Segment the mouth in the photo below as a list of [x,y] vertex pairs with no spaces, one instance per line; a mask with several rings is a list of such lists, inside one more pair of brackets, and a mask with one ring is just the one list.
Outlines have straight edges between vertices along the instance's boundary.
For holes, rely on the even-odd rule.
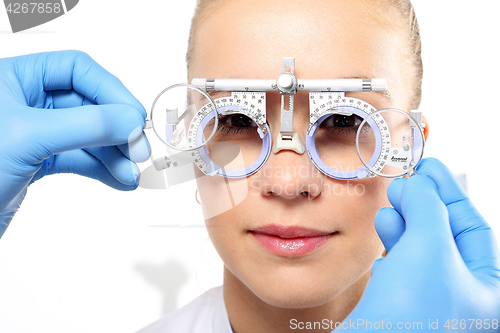
[[267,250],[275,255],[289,257],[297,257],[312,253],[315,250],[326,243],[331,237],[339,232],[327,232],[299,227],[291,227],[276,225],[270,225],[265,227],[249,230],[256,240],[261,245]]

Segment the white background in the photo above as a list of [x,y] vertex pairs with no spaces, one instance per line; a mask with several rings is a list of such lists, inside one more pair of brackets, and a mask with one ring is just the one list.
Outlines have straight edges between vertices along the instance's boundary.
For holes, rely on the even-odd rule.
[[[139,190],[127,193],[115,191],[97,182],[73,175],[49,176],[29,187],[27,198],[0,243],[0,332],[16,333],[101,332],[132,332],[185,304],[208,288],[221,284],[222,263],[213,249],[203,226],[201,211],[195,200],[194,182],[178,186],[165,191]],[[424,79],[422,109],[430,122],[431,131],[425,155],[441,158],[456,174],[467,173],[469,192],[479,210],[499,235],[500,229],[496,207],[500,183],[496,164],[498,160],[498,88],[500,49],[498,45],[500,2],[493,0],[464,1],[450,0],[414,0],[423,39]],[[72,11],[56,20],[22,33],[12,35],[5,10],[0,7],[0,58],[50,50],[79,49],[88,53],[103,66],[118,77],[148,110],[158,92],[169,85],[186,81],[184,57],[194,0],[105,1],[82,0]]]

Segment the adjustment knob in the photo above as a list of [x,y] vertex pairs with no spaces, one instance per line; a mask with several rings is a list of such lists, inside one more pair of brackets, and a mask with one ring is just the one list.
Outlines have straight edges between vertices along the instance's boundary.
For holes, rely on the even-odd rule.
[[294,89],[294,79],[292,75],[288,74],[282,74],[278,77],[277,82],[278,90],[288,92]]

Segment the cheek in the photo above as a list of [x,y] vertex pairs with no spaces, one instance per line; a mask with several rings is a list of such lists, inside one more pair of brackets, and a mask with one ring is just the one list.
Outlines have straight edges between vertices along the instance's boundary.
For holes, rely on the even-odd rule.
[[251,188],[248,181],[249,178],[229,179],[216,175],[217,176],[197,175],[197,186],[200,197],[200,202],[202,207],[204,219],[207,220],[212,219],[222,214],[222,218],[237,205],[244,201],[250,193]]
[[367,179],[359,182],[360,187],[364,190],[363,195],[357,196],[350,204],[352,218],[349,219],[350,224],[346,226],[346,232],[359,239],[360,241],[356,242],[358,246],[364,242],[373,246],[382,254],[380,248],[382,244],[381,243],[375,229],[374,224],[375,215],[380,208],[391,205],[390,204],[386,194],[390,180],[382,177],[376,177],[371,179]]
[[202,176],[197,178],[197,186],[206,226],[211,240],[218,253],[226,265],[231,267],[238,257],[244,256],[244,253],[240,253],[239,239],[246,234],[246,230],[243,226],[242,219],[255,219],[254,213],[255,211],[252,197],[251,177],[238,179],[229,179],[218,176]]
[[383,253],[383,246],[376,232],[374,225],[374,219],[377,212],[380,208],[390,205],[386,193],[390,180],[380,177],[354,181],[343,181],[341,182],[330,180],[324,183],[326,187],[338,188],[337,192],[341,191],[339,185],[342,184],[343,195],[339,195],[332,190],[330,194],[324,190],[326,204],[322,214],[322,219],[326,220],[331,219],[333,215],[340,224],[339,231],[341,240],[338,244],[337,250],[345,254],[343,261],[348,266],[347,262],[356,263],[363,269],[371,268],[371,263]]
[[354,228],[372,226],[376,212],[381,208],[390,204],[386,194],[388,186],[391,180],[378,176],[373,178],[366,178],[362,180],[356,180],[340,181],[328,178],[324,182],[320,200],[323,200],[324,208],[320,211],[326,214],[324,218],[335,216],[340,220],[347,223],[342,223],[342,227],[347,232]]
[[[321,195],[313,200],[295,204],[287,209],[293,216],[309,216],[313,213],[318,227],[327,230],[333,225],[345,238],[342,242],[343,251],[358,257],[357,253],[376,252],[378,257],[384,251],[374,227],[374,219],[377,212],[380,208],[390,205],[386,193],[390,180],[380,177],[357,181],[339,181],[327,178],[323,183]],[[236,248],[235,237],[241,237],[246,232],[245,227],[254,222],[263,221],[276,209],[280,210],[281,199],[275,198],[274,202],[261,194],[258,177],[254,176],[238,179],[228,179],[217,176],[202,176],[197,179],[199,194],[205,220],[213,241],[217,247]]]

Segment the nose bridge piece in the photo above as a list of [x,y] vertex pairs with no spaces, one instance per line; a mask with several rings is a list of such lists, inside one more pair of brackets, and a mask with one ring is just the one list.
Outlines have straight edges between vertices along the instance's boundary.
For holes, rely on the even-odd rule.
[[280,132],[277,137],[274,143],[273,148],[273,153],[277,153],[282,150],[291,150],[299,154],[303,154],[305,151],[305,146],[302,139],[298,133],[294,133],[290,136],[285,136]]
[[[274,142],[273,149],[273,153],[276,153],[282,150],[292,150],[299,154],[303,154],[305,151],[304,143],[299,135],[293,131],[294,96],[298,86],[297,79],[294,73],[295,59],[292,57],[283,58],[282,68],[282,72],[276,80],[275,88],[278,89],[281,96],[281,117],[280,132]],[[286,106],[288,103],[288,109]]]

